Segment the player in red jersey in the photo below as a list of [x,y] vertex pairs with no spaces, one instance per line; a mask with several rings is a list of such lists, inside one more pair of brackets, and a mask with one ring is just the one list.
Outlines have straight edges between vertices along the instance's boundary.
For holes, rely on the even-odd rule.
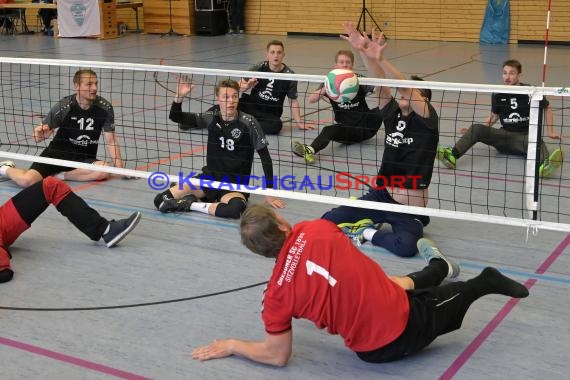
[[436,337],[459,328],[468,309],[475,300],[487,294],[499,294],[520,298],[528,297],[528,291],[523,285],[504,276],[494,268],[486,268],[476,277],[470,280],[453,282],[440,286],[443,279],[458,276],[459,266],[447,258],[428,239],[419,239],[418,248],[428,264],[423,270],[400,277],[389,277],[379,265],[360,251],[334,223],[323,219],[302,222],[292,227],[285,219],[268,207],[260,205],[251,205],[242,216],[240,228],[242,243],[255,253],[277,260],[264,295],[262,317],[266,331],[265,340],[257,342],[234,339],[217,340],[209,345],[195,349],[192,354],[193,359],[206,360],[237,355],[262,363],[283,366],[288,363],[292,349],[292,318],[310,319],[319,328],[326,328],[329,333],[340,335],[349,349],[353,351],[364,361],[378,363],[396,360],[417,352],[431,343]]

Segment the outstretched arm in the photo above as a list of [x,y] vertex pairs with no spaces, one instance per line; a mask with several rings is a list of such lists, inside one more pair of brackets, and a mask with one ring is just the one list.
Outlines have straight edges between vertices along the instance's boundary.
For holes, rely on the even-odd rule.
[[[372,34],[372,39],[369,39],[367,35],[360,33],[351,22],[345,22],[343,25],[348,37],[342,36],[340,37],[346,40],[365,57],[367,62],[371,65],[369,69],[374,69],[373,63],[375,62],[384,73],[386,78],[401,80],[406,80],[405,76],[385,57],[384,51],[387,46],[383,33],[373,29]],[[412,88],[398,88],[403,97],[410,99],[410,106],[413,111],[424,118],[428,118],[430,114],[428,105],[428,100],[423,97],[418,89]],[[380,94],[380,103],[385,96],[384,94]],[[376,75],[382,74],[378,71]]]
[[554,117],[552,109],[550,106],[548,106],[544,108],[546,122],[547,132],[547,136],[550,138],[560,140],[562,136],[561,133],[556,133],[554,129]]
[[291,109],[296,125],[297,128],[302,130],[315,129],[316,127],[315,123],[309,122],[304,122],[302,118],[301,117],[300,105],[299,104],[298,99],[291,99]]
[[292,329],[282,334],[278,335],[266,334],[264,341],[247,341],[235,339],[217,340],[206,346],[199,347],[193,351],[191,355],[193,359],[202,361],[227,357],[233,355],[241,356],[253,361],[280,367],[287,365],[291,355],[292,349]]

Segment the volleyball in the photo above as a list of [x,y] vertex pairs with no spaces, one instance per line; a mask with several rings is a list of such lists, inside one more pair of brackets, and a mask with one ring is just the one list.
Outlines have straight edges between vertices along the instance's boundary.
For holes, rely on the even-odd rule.
[[336,69],[329,72],[326,76],[324,84],[327,96],[332,100],[338,103],[343,103],[350,102],[357,94],[359,87],[359,83],[357,75],[353,71],[344,69]]

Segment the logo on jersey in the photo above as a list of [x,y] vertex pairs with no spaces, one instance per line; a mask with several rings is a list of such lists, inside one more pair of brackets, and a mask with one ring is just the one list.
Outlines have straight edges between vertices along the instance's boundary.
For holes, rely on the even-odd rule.
[[268,83],[265,89],[258,94],[260,98],[267,101],[278,102],[279,102],[279,98],[274,97],[273,95],[273,91],[274,79],[269,79]]
[[239,139],[242,133],[240,129],[236,128],[234,128],[231,132],[231,136],[235,139]]
[[529,121],[529,117],[523,117],[518,113],[514,112],[510,114],[509,113],[508,117],[503,119],[503,122],[509,124],[515,124]]
[[81,135],[74,139],[69,137],[69,141],[74,145],[83,146],[87,146],[91,144],[97,144],[98,142],[93,140],[87,135]]
[[356,102],[352,103],[353,102],[348,102],[344,103],[339,103],[337,104],[339,108],[346,110],[349,110],[355,108],[359,106],[360,102]]
[[411,145],[414,141],[414,139],[410,137],[405,137],[404,133],[401,133],[406,129],[407,125],[404,120],[399,120],[396,126],[396,131],[386,135],[385,143],[398,149],[400,145]]

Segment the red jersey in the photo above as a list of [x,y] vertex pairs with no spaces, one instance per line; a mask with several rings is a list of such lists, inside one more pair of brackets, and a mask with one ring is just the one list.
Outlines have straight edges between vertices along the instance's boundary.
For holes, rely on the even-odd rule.
[[395,340],[404,331],[409,315],[409,302],[405,290],[389,279],[381,267],[356,247],[333,222],[322,219],[295,224],[286,240],[278,257],[264,296],[262,316],[268,334],[279,334],[291,329],[291,318],[304,318],[312,321],[319,328],[327,328],[329,333],[342,335],[347,347],[354,351],[369,351],[380,348]]

